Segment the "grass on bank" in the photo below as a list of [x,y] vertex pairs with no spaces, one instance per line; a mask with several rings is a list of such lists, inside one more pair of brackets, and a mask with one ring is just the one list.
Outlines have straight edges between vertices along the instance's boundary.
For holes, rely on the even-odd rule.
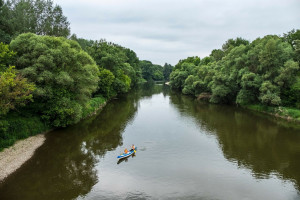
[[251,110],[262,112],[265,112],[273,115],[282,117],[287,119],[291,119],[296,121],[300,121],[300,109],[294,108],[284,107],[278,106],[280,107],[274,107],[262,105],[255,104],[257,105],[251,105],[243,106]]

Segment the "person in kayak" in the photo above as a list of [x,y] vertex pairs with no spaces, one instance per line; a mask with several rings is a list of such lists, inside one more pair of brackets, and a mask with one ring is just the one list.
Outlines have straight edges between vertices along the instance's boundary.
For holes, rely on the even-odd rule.
[[125,148],[124,153],[127,154],[128,152],[127,148]]
[[131,147],[132,150],[136,150],[135,149],[134,143]]

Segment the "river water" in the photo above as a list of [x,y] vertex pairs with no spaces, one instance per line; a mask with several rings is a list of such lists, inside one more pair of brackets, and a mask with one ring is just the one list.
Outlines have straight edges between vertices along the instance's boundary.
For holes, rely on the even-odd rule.
[[[8,200],[19,199],[26,200],[41,199],[45,200],[72,199],[233,199],[281,199],[300,199],[300,126],[276,120],[272,117],[230,106],[212,105],[198,102],[192,98],[170,90],[168,86],[147,84],[140,88],[108,103],[101,113],[74,126],[54,131],[48,134],[45,144],[37,150],[33,157],[0,185],[0,200]],[[138,149],[134,156],[120,162],[116,158],[125,148],[129,148],[130,144],[135,144]]]

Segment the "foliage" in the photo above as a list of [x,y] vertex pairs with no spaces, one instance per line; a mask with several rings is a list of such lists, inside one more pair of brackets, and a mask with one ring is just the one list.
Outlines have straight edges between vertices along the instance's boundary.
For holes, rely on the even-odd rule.
[[15,40],[10,43],[11,48],[18,53],[17,55],[16,66],[24,77],[35,83],[37,88],[34,93],[34,106],[41,115],[43,119],[50,121],[53,126],[65,126],[76,122],[80,120],[82,115],[82,107],[96,90],[98,85],[98,76],[99,70],[92,58],[85,52],[81,49],[78,43],[61,37],[60,38],[48,36],[38,36],[31,33],[19,35]]
[[0,117],[0,151],[4,148],[8,147],[14,144],[14,142],[20,139],[23,139],[46,131],[50,129],[48,125],[44,123],[38,115],[34,115],[26,113],[27,114],[22,114],[15,112],[11,112],[7,115],[6,115],[4,119]]
[[8,45],[5,45],[5,44],[1,42],[0,45],[0,71],[3,71],[7,69],[8,66],[12,64],[14,57],[16,53],[10,50]]
[[27,102],[32,101],[32,92],[33,92],[35,88],[34,84],[30,83],[28,83],[26,78],[22,78],[21,76],[16,74],[16,70],[14,70],[14,67],[9,67],[6,71],[2,72],[0,72],[0,114],[4,115],[8,113],[10,109],[11,110],[14,109],[18,106],[24,106]]
[[18,106],[24,106],[27,102],[32,101],[32,93],[35,88],[34,84],[28,82],[26,78],[24,78],[16,71],[14,66],[9,66],[12,62],[12,60],[15,55],[14,51],[10,51],[8,46],[0,42],[0,115],[6,115],[10,110],[14,109]]
[[249,43],[249,41],[239,37],[235,39],[230,39],[225,42],[222,46],[222,51],[223,49],[224,54],[228,54],[232,49],[241,45],[243,45],[247,46]]
[[165,81],[169,81],[169,78],[172,71],[174,67],[171,65],[167,63],[165,63],[165,65],[163,67],[163,76]]
[[1,14],[1,24],[0,41],[2,42],[9,43],[11,39],[20,34],[29,32],[41,35],[61,36],[65,37],[69,36],[70,32],[69,23],[64,15],[60,6],[54,5],[52,0],[35,0],[37,1],[29,0],[8,0],[3,3],[0,10]]
[[128,91],[131,87],[139,83],[141,79],[141,70],[139,64],[139,60],[134,52],[131,50],[115,44],[107,42],[104,39],[99,41],[93,41],[91,45],[86,48],[88,53],[93,57],[100,69],[105,69],[110,71],[113,76],[107,76],[106,78],[111,78],[108,84],[114,87],[110,87],[108,92],[108,87],[104,86],[105,89],[99,88],[99,93],[105,91],[105,95],[119,93],[124,93]]
[[210,57],[211,57],[216,61],[220,61],[225,55],[224,51],[220,49],[215,49],[211,52]]
[[111,71],[101,68],[99,74],[99,80],[98,84],[99,86],[98,93],[102,94],[103,95],[108,98],[115,95],[113,92],[113,85],[115,78],[115,77]]
[[295,29],[292,30],[287,33],[284,33],[283,35],[283,39],[287,42],[295,49],[296,41],[299,40],[300,40],[300,29],[295,30]]
[[214,49],[209,57],[201,59],[198,57],[189,57],[178,62],[170,75],[170,84],[173,88],[180,89],[185,94],[197,95],[202,94],[210,94],[210,102],[215,103],[225,103],[230,104],[234,103],[243,105],[260,103],[269,106],[276,106],[280,105],[296,107],[299,106],[300,98],[299,82],[300,78],[299,73],[299,62],[296,55],[300,52],[300,40],[298,40],[298,31],[292,31],[283,38],[273,35],[268,35],[262,38],[258,38],[251,43],[243,38],[229,39],[222,47],[222,49]]
[[164,80],[164,70],[162,66],[154,64],[152,64],[152,62],[145,60],[143,60],[139,62],[140,67],[142,72],[142,76],[145,80],[150,81],[154,80],[155,81],[159,81]]
[[93,98],[92,98],[84,105],[83,109],[83,113],[82,117],[85,118],[87,117],[98,110],[98,109],[106,103],[106,98],[105,98],[101,96],[97,96]]

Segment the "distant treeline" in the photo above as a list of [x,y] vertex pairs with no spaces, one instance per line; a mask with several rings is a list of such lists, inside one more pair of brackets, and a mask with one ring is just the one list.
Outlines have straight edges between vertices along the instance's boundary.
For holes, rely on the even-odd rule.
[[281,36],[273,35],[268,35],[262,38],[258,38],[251,42],[241,38],[230,39],[223,45],[221,49],[214,49],[209,56],[201,59],[198,57],[190,57],[179,61],[170,76],[170,83],[172,87],[180,90],[185,94],[194,95],[201,99],[205,99],[213,103],[246,105],[253,104],[258,104],[268,106],[284,106],[296,108],[300,109],[300,73],[299,69],[300,55],[300,30],[293,30]]
[[128,92],[133,87],[147,80],[167,80],[172,70],[172,66],[165,64],[164,68],[159,65],[155,65],[148,61],[140,61],[135,52],[127,48],[106,41],[101,39],[96,41],[78,38],[74,33],[71,37],[69,23],[64,15],[60,6],[56,5],[50,0],[0,0],[0,149],[13,144],[15,140],[27,137],[49,129],[53,127],[64,127],[75,123],[92,113],[107,100],[116,95]]

